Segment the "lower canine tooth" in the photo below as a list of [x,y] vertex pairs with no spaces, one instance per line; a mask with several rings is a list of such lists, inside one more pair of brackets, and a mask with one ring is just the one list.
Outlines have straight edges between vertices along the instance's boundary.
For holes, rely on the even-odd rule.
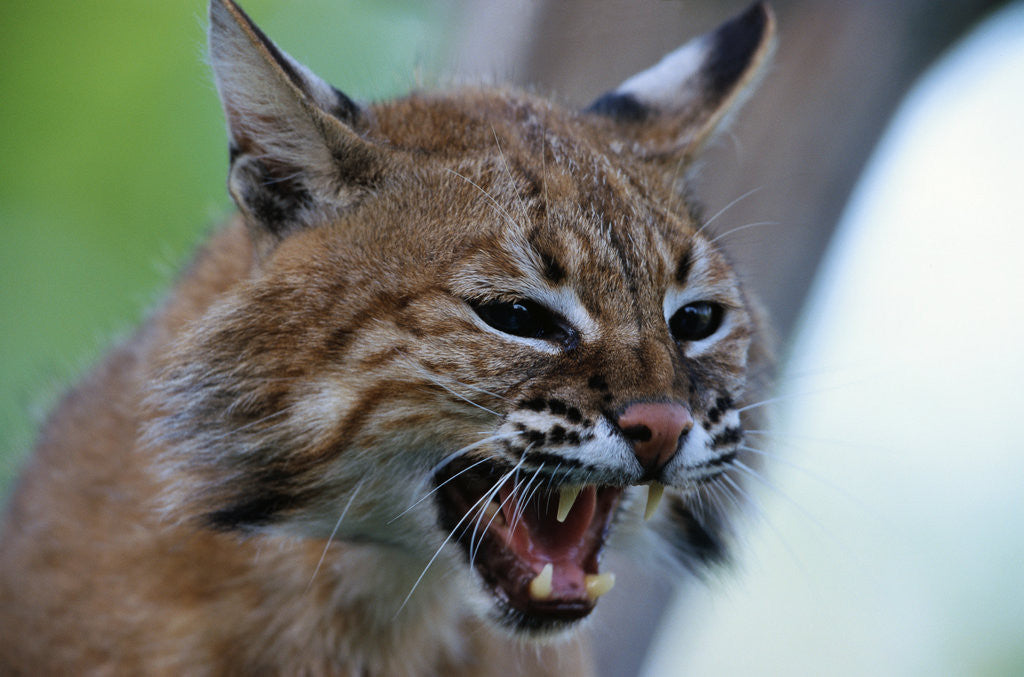
[[535,600],[542,601],[551,597],[553,588],[552,584],[553,578],[553,564],[549,562],[545,564],[541,571],[529,584],[529,593],[531,598]]
[[615,577],[614,573],[604,573],[600,574],[587,574],[584,578],[585,589],[588,596],[591,600],[596,600],[608,592],[613,588],[615,581]]
[[665,486],[658,482],[651,482],[648,486],[647,501],[644,516],[644,520],[649,520],[655,513],[662,498],[664,492]]
[[581,486],[564,486],[560,490],[559,497],[559,501],[556,518],[559,523],[564,522],[572,508],[582,488]]

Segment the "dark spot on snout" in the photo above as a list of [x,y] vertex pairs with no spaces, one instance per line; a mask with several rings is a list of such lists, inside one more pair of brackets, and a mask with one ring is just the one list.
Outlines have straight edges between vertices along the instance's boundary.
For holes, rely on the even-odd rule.
[[543,446],[546,441],[546,437],[545,433],[537,430],[527,430],[524,435],[525,440],[531,445],[535,447]]
[[546,405],[545,401],[539,397],[521,401],[519,404],[520,408],[536,412],[544,411]]

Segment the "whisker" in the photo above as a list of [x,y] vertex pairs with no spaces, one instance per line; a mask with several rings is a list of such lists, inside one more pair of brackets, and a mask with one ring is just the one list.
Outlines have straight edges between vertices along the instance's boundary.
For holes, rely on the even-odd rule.
[[[735,459],[731,465],[770,489],[790,504],[824,536],[834,545],[841,549],[850,560],[861,561],[861,556],[834,536],[824,525],[800,505],[759,473]],[[865,507],[866,511],[877,519],[882,519],[871,511]],[[854,502],[860,504],[855,498],[851,497]],[[788,544],[784,543],[790,551]],[[798,558],[797,562],[802,564]]]
[[[524,456],[520,459],[519,463],[503,476],[497,480],[485,494],[483,503],[478,511],[480,515],[474,528],[474,534],[471,540],[471,552],[470,561],[472,565],[475,560],[475,556],[480,544],[477,544],[474,548],[474,542],[477,538],[478,530],[483,518],[486,514],[486,509],[488,505],[495,497],[511,476],[518,474],[519,467],[525,462],[525,451]],[[498,509],[488,522],[484,532],[490,527],[493,522],[509,500],[513,500],[517,492],[514,488],[505,499],[499,503]]]
[[325,559],[330,546],[334,539],[343,521],[360,490],[366,481],[365,476],[356,486],[342,510],[332,531],[326,542],[322,553],[318,561],[307,586],[305,592],[308,593]]
[[845,386],[837,386],[828,388],[820,388],[809,391],[794,392],[776,396],[755,402],[735,409],[736,413],[740,413],[767,405],[802,397],[819,394],[833,390]]
[[[448,455],[430,471],[429,476],[433,477],[441,469],[453,460],[473,449],[496,440],[508,439],[522,434],[521,430],[507,433],[493,435],[466,446]],[[386,523],[390,524],[400,518],[460,475],[488,461],[488,459],[484,458],[459,471],[433,488],[400,513]]]
[[471,399],[455,391],[439,381],[440,380],[432,379],[432,382],[436,385],[442,388],[451,394],[473,406],[478,408],[500,418],[501,414],[491,409],[472,401]]
[[774,492],[789,503],[813,524],[823,531],[827,531],[824,526],[798,503],[776,485],[759,473],[736,458],[729,464],[761,484]]
[[451,377],[440,374],[433,373],[427,370],[410,356],[405,355],[405,364],[409,367],[415,370],[421,375],[432,381],[440,385],[440,380],[442,377],[446,378],[448,383],[464,388],[488,395],[504,401],[509,401],[508,397],[491,391],[479,386],[467,383]]
[[773,225],[780,225],[780,222],[772,221],[761,221],[746,224],[729,230],[722,233],[709,240],[709,244],[713,244],[723,238],[738,232],[752,228]]
[[[292,404],[278,411],[222,433],[204,440],[205,444],[218,441],[259,425],[273,419],[289,413],[298,405]],[[264,432],[269,431],[281,424],[276,424],[266,429]]]
[[445,170],[464,180],[482,193],[505,218],[510,226],[516,226],[517,222],[497,201],[491,194],[467,177],[450,168],[445,168]]
[[786,458],[784,454],[775,453],[758,449],[744,445],[737,447],[744,451],[758,455],[772,460],[772,463],[778,463],[798,471],[859,504],[862,502],[850,494],[839,485],[831,481],[827,478],[805,467],[791,461]]
[[753,448],[742,444],[739,449],[771,459],[771,462],[781,464],[797,471],[842,496],[867,514],[878,520],[883,520],[884,516],[880,515],[868,504],[863,500],[852,494],[837,483],[803,466],[788,460],[783,454],[774,453]]
[[763,186],[759,186],[745,193],[732,201],[723,207],[711,217],[705,221],[701,227],[695,233],[699,234],[712,224],[717,219],[734,206],[749,197],[762,190]]
[[738,495],[744,499],[747,504],[759,517],[778,539],[780,543],[801,570],[807,575],[808,573],[802,561],[797,555],[786,539],[767,515],[751,494],[742,488],[742,486],[726,474],[720,476],[724,482],[728,484]]
[[[434,562],[446,546],[455,536],[459,528],[487,495],[484,496],[471,506],[443,541],[428,562],[414,583],[411,589],[397,610],[394,617],[397,618],[398,614],[402,611],[409,601],[420,583]],[[525,456],[513,468],[506,473],[505,479],[513,474],[522,464],[525,460]],[[498,483],[503,483],[505,480],[502,480]]]
[[465,446],[449,454],[443,459],[432,467],[428,474],[434,475],[455,459],[480,446],[496,440],[509,439],[524,433],[521,431],[513,431],[505,433],[499,433],[485,437],[478,441]]
[[504,500],[499,503],[497,511],[491,517],[482,533],[479,529],[483,519],[486,515],[486,508],[500,491],[502,486],[508,481],[509,476],[507,475],[498,480],[487,492],[484,497],[486,499],[478,510],[479,516],[474,526],[474,532],[470,542],[470,555],[469,559],[471,568],[475,563],[476,555],[482,542],[482,534],[484,534],[504,508],[509,501],[514,499],[516,493],[514,489]]
[[541,139],[542,141],[541,153],[542,165],[541,177],[543,192],[543,199],[545,222],[545,226],[550,226],[550,206],[548,188],[546,162],[546,145],[547,129],[542,127]]
[[[710,492],[710,485],[703,483],[698,485],[696,490],[692,495],[686,496],[687,504],[691,507],[695,509],[695,512],[699,513],[703,516],[706,516],[706,509],[704,505],[704,499],[702,495],[704,491]],[[710,501],[710,496],[708,500]]]
[[529,221],[529,214],[524,201],[519,193],[506,158],[501,147],[499,140],[493,125],[491,125],[491,130],[501,159],[514,194],[521,209],[524,221]]
[[[449,393],[475,407],[481,409],[500,418],[501,414],[472,400],[449,387],[442,382],[440,375],[431,373],[409,357],[405,361],[406,365],[417,372],[421,376],[435,385],[440,387]],[[463,383],[455,379],[449,379],[449,381],[461,386],[487,394],[507,401],[507,398],[488,391],[478,387]]]
[[[510,525],[510,533],[515,531],[524,516],[530,501],[542,483],[538,483],[531,492],[531,486],[543,470],[544,464],[542,463],[537,469],[526,484],[522,492],[527,494],[523,501],[516,500],[516,508],[513,514],[513,519]],[[518,496],[520,496],[518,485],[513,492]]]
[[870,444],[860,441],[852,441],[835,438],[823,437],[788,432],[751,429],[743,429],[744,434],[752,434],[765,437],[792,440],[799,442],[808,442],[823,445],[852,448],[860,450],[867,449],[872,449],[889,452],[891,448],[878,444]]

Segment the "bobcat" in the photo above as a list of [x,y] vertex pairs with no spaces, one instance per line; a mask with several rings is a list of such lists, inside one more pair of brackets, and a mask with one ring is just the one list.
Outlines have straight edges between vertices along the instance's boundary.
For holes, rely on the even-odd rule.
[[0,535],[0,670],[6,674],[569,675],[592,671],[584,641],[554,641],[574,633],[615,581],[601,566],[605,547],[663,548],[694,572],[725,559],[745,411],[767,359],[757,311],[687,195],[687,177],[697,154],[752,83],[770,51],[775,21],[760,3],[578,111],[511,89],[466,88],[361,107],[277,48],[232,0],[211,0],[209,47],[230,136],[229,190],[240,211],[202,248],[152,317],[60,402],[12,494]]

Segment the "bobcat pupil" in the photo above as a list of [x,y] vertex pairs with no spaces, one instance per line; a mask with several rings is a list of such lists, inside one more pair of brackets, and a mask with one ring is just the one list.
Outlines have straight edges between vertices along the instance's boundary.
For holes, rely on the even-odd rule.
[[715,333],[721,325],[724,313],[722,306],[718,304],[704,301],[684,305],[670,318],[669,323],[670,330],[676,341],[697,341],[708,337]]
[[488,325],[504,333],[519,337],[544,339],[560,343],[568,349],[575,346],[578,340],[577,333],[566,322],[538,303],[527,300],[515,300],[478,303],[471,303],[474,310]]

